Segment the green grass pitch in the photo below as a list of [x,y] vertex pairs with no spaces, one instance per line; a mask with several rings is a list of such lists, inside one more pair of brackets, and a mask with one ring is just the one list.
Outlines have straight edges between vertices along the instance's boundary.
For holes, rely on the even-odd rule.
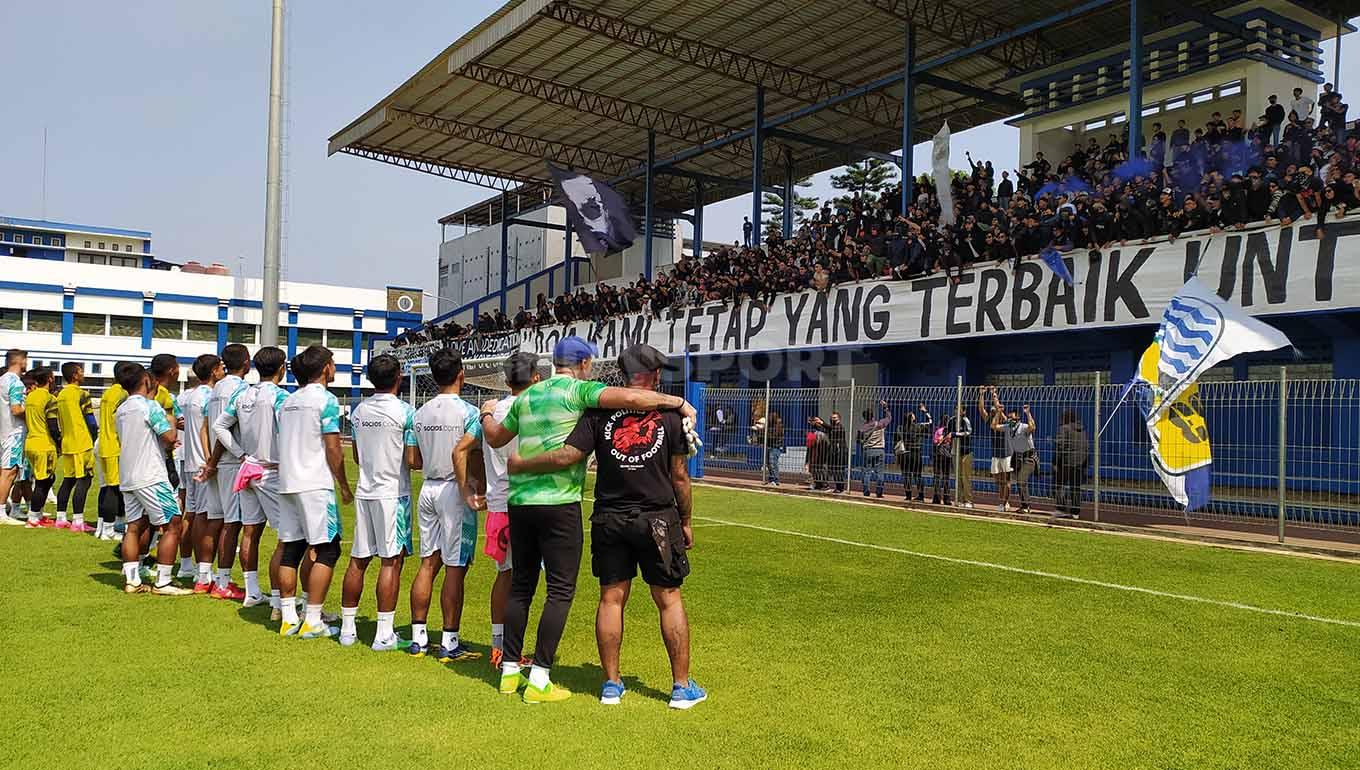
[[[532,707],[498,693],[487,661],[451,665],[368,650],[374,628],[374,563],[360,613],[360,645],[278,638],[265,606],[248,610],[205,598],[126,596],[108,544],[54,530],[0,529],[0,710],[9,726],[0,742],[0,768],[268,768],[727,767],[1134,768],[1357,767],[1360,753],[1360,567],[1350,564],[754,493],[697,487],[694,571],[684,590],[692,628],[694,673],[711,698],[688,713],[668,710],[669,674],[653,605],[639,584],[628,611],[622,661],[629,693],[620,707],[601,707],[592,615],[599,592],[589,573],[588,550],[554,678],[579,694],[564,704]],[[481,554],[470,573],[462,636],[483,653],[489,641],[487,594],[494,568]],[[1254,611],[1231,603],[1350,622],[1341,624]],[[398,633],[409,633],[405,592],[397,613]],[[339,611],[339,569],[326,607]],[[438,596],[430,616],[432,637],[439,627]]]

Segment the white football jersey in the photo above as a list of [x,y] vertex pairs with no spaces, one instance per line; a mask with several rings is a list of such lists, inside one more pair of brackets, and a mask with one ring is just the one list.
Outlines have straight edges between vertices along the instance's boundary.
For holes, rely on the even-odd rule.
[[120,442],[119,464],[120,470],[120,488],[125,492],[149,487],[159,483],[168,483],[168,475],[160,436],[172,429],[170,419],[159,404],[140,395],[127,397],[115,412],[115,422]]
[[278,414],[279,490],[282,494],[334,489],[334,481],[328,465],[322,435],[327,434],[338,434],[340,413],[337,399],[321,383],[314,383],[299,389],[285,399]]
[[454,449],[466,433],[481,437],[478,409],[454,394],[440,394],[431,399],[415,413],[415,432],[422,457],[424,478],[437,480],[456,481],[452,457]]
[[20,377],[12,372],[5,372],[0,378],[0,436],[6,437],[23,434],[26,429],[26,423],[24,417],[15,417],[11,412],[11,407],[15,405],[23,406],[26,396],[26,392]]
[[[209,442],[211,451],[218,443],[215,435],[211,431],[212,427],[226,411],[234,408],[234,402],[249,388],[242,378],[236,375],[228,375],[212,387],[207,406],[208,424],[210,429]],[[239,464],[242,458],[229,447],[223,452],[220,462],[224,464]],[[230,426],[231,435],[238,448],[240,447],[240,433],[239,422]]]
[[195,388],[180,395],[181,410],[184,420],[183,453],[183,462],[186,473],[192,475],[206,462],[209,449],[201,440],[200,429],[205,426],[211,427],[207,421],[207,404],[212,391],[210,386],[200,384]]
[[263,382],[251,388],[237,399],[236,412],[239,425],[241,446],[250,457],[260,464],[271,466],[278,464],[277,414],[289,393],[273,382]]
[[[517,449],[518,441],[517,437],[499,449],[493,448],[487,441],[482,443],[483,456],[486,473],[487,486],[486,495],[488,510],[500,512],[508,512],[508,459]],[[516,397],[510,396],[498,401],[493,414],[493,419],[498,423],[502,422],[514,403]]]
[[355,490],[356,498],[373,500],[410,496],[410,468],[405,461],[405,447],[417,445],[414,423],[415,410],[408,404],[389,393],[378,393],[357,405],[350,414],[351,431],[358,457],[359,475]]

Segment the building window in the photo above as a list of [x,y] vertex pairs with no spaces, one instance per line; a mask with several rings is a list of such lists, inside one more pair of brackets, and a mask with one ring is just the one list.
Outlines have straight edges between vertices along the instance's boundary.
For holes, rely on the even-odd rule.
[[1099,374],[1101,384],[1110,385],[1110,378],[1108,370],[1093,370],[1089,371],[1055,371],[1054,384],[1058,386],[1090,386],[1096,384],[1096,378]]
[[106,327],[106,316],[102,315],[76,313],[74,316],[73,332],[77,334],[92,335],[104,335]]
[[180,340],[184,339],[183,322],[180,320],[162,319],[155,319],[153,322],[153,338],[157,339]]
[[97,375],[102,374],[102,363],[98,362],[93,362],[91,366],[91,374]]
[[106,246],[105,242],[98,242],[98,247],[99,249],[103,250],[107,247]]
[[135,337],[140,338],[142,327],[142,319],[137,317],[115,316],[110,316],[109,331],[110,336],[131,337]]
[[257,326],[241,324],[228,324],[227,336],[228,342],[252,345],[256,343]]
[[192,341],[199,341],[216,342],[217,338],[217,324],[210,322],[190,321],[187,323],[188,331],[188,339]]
[[327,344],[329,348],[337,350],[351,350],[353,345],[353,331],[331,330],[327,330]]
[[85,239],[84,243],[84,247],[87,248],[91,248],[91,241]]
[[0,330],[17,331],[22,330],[23,324],[23,311],[20,309],[0,309]]
[[124,251],[129,253],[133,251],[133,247],[129,244],[125,244],[124,247]]
[[58,312],[29,310],[28,315],[28,331],[37,332],[60,333],[62,329],[62,313]]
[[24,236],[18,233],[14,233],[14,243],[24,243]]
[[107,260],[105,256],[100,254],[80,253],[77,256],[78,263],[87,264],[96,264],[101,265],[106,264]]
[[319,329],[297,328],[297,350],[302,350],[311,345],[323,345],[323,332]]
[[110,256],[108,259],[108,263],[113,266],[126,267],[137,267],[138,265],[136,258],[132,257]]
[[59,247],[63,247],[63,239],[58,236],[51,237],[49,242],[51,246]]
[[44,241],[42,235],[33,235],[32,238],[32,243],[35,245],[43,245]]

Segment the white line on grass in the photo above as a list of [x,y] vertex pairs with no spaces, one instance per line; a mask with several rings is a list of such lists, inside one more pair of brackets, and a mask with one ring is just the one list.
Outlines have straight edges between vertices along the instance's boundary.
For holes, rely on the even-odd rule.
[[949,563],[990,569],[1134,593],[1228,608],[1263,614],[1360,629],[1360,621],[1321,617],[1298,612],[1260,607],[1243,603],[1207,598],[1054,573],[970,559],[946,556],[869,543],[700,516],[694,518],[712,523],[861,548],[905,555]]

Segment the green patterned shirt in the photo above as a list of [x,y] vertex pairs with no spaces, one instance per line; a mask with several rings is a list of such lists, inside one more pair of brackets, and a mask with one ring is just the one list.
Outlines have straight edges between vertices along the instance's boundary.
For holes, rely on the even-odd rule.
[[[578,380],[568,375],[556,375],[530,387],[519,395],[502,423],[505,428],[518,435],[518,454],[527,459],[562,447],[586,409],[598,407],[600,394],[607,387],[600,382]],[[512,506],[555,505],[581,502],[586,466],[584,462],[552,473],[510,473],[508,504]]]

